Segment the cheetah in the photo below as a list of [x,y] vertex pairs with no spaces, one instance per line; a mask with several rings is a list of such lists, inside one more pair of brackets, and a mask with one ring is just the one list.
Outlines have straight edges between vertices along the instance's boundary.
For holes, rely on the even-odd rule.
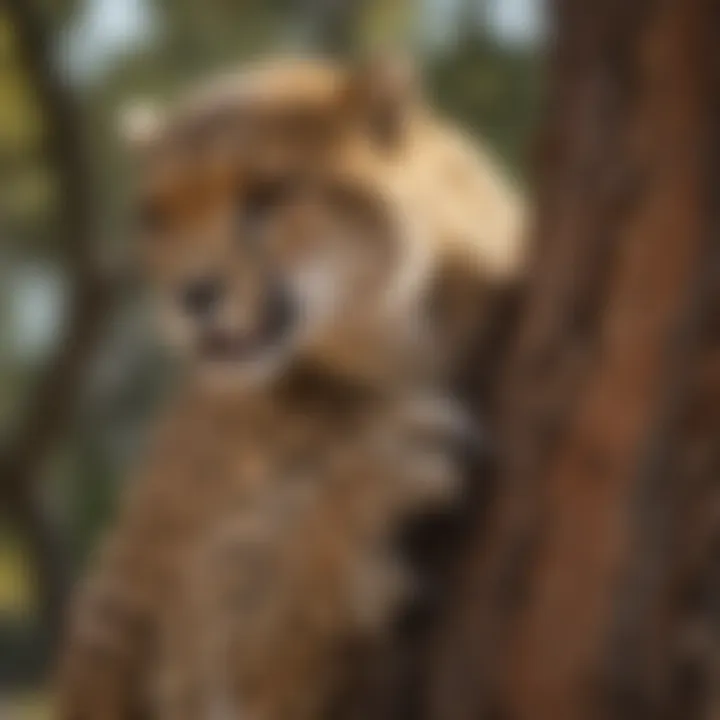
[[468,337],[468,319],[482,315],[482,294],[514,281],[523,270],[523,202],[484,149],[432,112],[405,63],[383,62],[352,69],[321,60],[263,62],[204,84],[167,111],[137,114],[127,134],[138,169],[138,253],[158,308],[161,330],[183,359],[183,383],[166,411],[111,531],[73,604],[59,675],[59,717],[63,720],[121,720],[138,717],[180,720],[306,720],[328,716],[334,700],[416,590],[413,576],[392,542],[399,525],[423,512],[460,501],[463,487],[456,457],[457,441],[474,431],[449,389],[453,368]]

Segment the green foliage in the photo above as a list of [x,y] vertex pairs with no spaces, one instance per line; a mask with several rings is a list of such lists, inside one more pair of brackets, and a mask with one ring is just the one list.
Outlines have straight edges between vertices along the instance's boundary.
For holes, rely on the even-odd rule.
[[42,222],[42,217],[51,200],[51,184],[40,153],[41,142],[44,131],[43,120],[39,113],[22,67],[18,60],[12,27],[0,13],[0,212],[5,230],[10,231],[18,238],[38,235]]
[[502,45],[486,33],[480,32],[464,37],[455,49],[440,59],[430,70],[438,102],[447,113],[485,136],[510,166],[522,177],[526,166],[527,146],[537,119],[540,104],[542,83],[541,70],[536,51],[530,48]]
[[247,56],[266,51],[278,37],[283,19],[287,18],[293,3],[288,0],[246,0],[240,3],[229,0],[204,0],[201,4],[194,0],[150,0],[150,17],[154,19],[157,32],[145,61],[150,60],[158,72],[163,83],[174,85],[179,79],[184,82]]

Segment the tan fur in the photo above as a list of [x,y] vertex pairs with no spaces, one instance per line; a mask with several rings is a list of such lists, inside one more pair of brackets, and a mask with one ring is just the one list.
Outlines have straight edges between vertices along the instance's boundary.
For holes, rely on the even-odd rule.
[[[452,442],[467,429],[446,391],[455,348],[443,347],[445,323],[430,319],[428,307],[435,289],[461,278],[476,291],[512,281],[522,269],[521,205],[487,157],[435,117],[396,75],[356,75],[325,64],[287,61],[246,71],[206,87],[143,132],[141,205],[149,203],[151,226],[141,248],[149,276],[174,320],[193,367],[185,389],[171,409],[113,531],[76,601],[60,677],[60,717],[64,720],[107,720],[146,716],[179,720],[302,720],[322,717],[361,657],[385,631],[412,589],[412,580],[392,546],[393,534],[408,518],[459,496]],[[211,317],[187,319],[175,307],[178,289],[198,272],[212,272],[223,288],[223,300]],[[302,310],[296,328],[265,338],[268,298],[278,285],[290,289]],[[293,191],[258,221],[247,225],[258,191],[279,178],[292,178]],[[251,362],[271,368],[261,378],[236,379],[233,372]],[[231,376],[219,393],[211,378]],[[220,333],[220,357],[208,340]]]

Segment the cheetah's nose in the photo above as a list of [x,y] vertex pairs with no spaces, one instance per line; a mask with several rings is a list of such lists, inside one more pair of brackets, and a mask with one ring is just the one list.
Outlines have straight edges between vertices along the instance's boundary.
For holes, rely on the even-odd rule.
[[192,316],[199,319],[205,318],[213,313],[222,297],[223,293],[223,286],[219,278],[212,276],[204,276],[190,281],[182,290],[180,300],[185,311]]

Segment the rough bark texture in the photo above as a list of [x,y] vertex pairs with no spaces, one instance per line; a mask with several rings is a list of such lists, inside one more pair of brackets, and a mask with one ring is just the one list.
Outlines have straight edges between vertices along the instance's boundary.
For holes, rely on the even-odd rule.
[[719,3],[709,0],[557,0],[546,125],[541,138],[534,270],[517,336],[499,387],[497,496],[488,523],[469,542],[434,640],[426,650],[430,671],[420,693],[428,692],[429,717],[445,720],[508,718],[520,720],[577,720],[589,718],[712,718],[718,714],[718,619],[720,615],[720,163]]

